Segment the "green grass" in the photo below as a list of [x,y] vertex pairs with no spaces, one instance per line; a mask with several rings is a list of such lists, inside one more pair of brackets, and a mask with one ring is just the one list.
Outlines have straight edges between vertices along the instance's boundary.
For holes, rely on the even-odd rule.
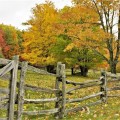
[[[108,100],[108,104],[101,104],[87,108],[87,110],[83,110],[76,113],[70,113],[66,116],[65,116],[63,120],[120,120],[120,98],[109,98]],[[55,84],[55,79],[57,79],[53,76],[45,75],[41,75],[37,73],[34,73],[28,70],[26,78],[25,83],[36,86],[44,87],[49,88],[54,88]],[[78,98],[98,92],[99,92],[99,86],[95,87],[92,87],[79,90],[76,90],[73,95],[67,95],[67,98]],[[72,81],[82,82],[88,80],[95,79],[93,78],[97,78],[101,75],[100,74],[99,72],[94,75],[92,74],[94,73],[90,72],[87,78],[78,76],[71,76],[69,73],[71,72],[67,70],[66,72],[67,74],[67,79],[71,80]],[[24,110],[28,110],[30,111],[46,109],[54,108],[54,103],[43,103],[45,104],[34,105],[36,104],[28,105],[24,105]],[[37,99],[38,98],[49,98],[56,97],[52,94],[49,94],[37,92],[29,91],[25,91],[25,98]],[[54,119],[53,115],[43,116],[29,116],[25,115],[27,116],[23,116],[23,120],[54,120]],[[73,107],[86,104],[90,102],[93,102],[100,99],[97,97],[83,102],[68,104],[67,103],[66,108],[73,108]],[[4,87],[8,84],[6,82],[0,81],[0,86]],[[116,92],[112,92],[112,94],[120,94],[120,91],[114,91]],[[71,85],[67,85],[67,89],[68,89],[74,86]],[[113,84],[109,84],[110,87],[116,85],[112,83]],[[4,111],[0,116],[3,115],[4,117]]]

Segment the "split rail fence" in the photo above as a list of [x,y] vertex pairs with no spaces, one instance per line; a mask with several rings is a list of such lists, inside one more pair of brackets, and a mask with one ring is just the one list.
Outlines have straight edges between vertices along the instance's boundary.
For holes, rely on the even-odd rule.
[[[59,69],[57,73],[56,89],[60,89],[60,83],[62,83],[62,87],[61,92],[62,90],[62,95],[58,94],[58,96],[57,97],[61,100],[59,104],[58,102],[56,107],[59,107],[60,103],[62,103],[60,108],[59,115],[58,113],[59,118],[63,118],[66,115],[71,112],[76,112],[82,110],[88,106],[93,106],[102,103],[107,103],[108,96],[109,97],[120,97],[120,94],[111,95],[107,93],[111,91],[120,91],[120,84],[116,85],[118,86],[110,87],[111,88],[108,87],[111,82],[116,83],[120,82],[120,77],[119,77],[116,75],[108,74],[104,71],[101,72],[101,77],[99,79],[95,80],[90,80],[83,82],[74,82],[66,79],[65,72],[65,65],[60,63],[59,64]],[[100,91],[91,95],[85,96],[81,98],[77,98],[71,99],[66,96],[69,95],[74,94],[74,91],[79,90],[84,88],[85,89],[91,87],[95,87],[98,86],[100,90],[98,90]],[[96,98],[96,96],[98,100],[94,102],[86,104],[82,106],[73,107],[68,109],[67,109],[66,105],[68,104],[81,102],[92,98]],[[67,85],[71,85],[73,86],[72,88],[68,88]],[[60,99],[60,97],[61,97],[63,98]]]
[[[5,77],[7,77],[3,75],[10,71],[10,75],[12,76],[9,76],[10,80],[10,84],[9,89],[5,90],[7,89],[0,88],[0,93],[6,93],[6,96],[0,97],[0,109],[2,109],[2,103],[5,103],[6,97],[7,99],[7,107],[5,106],[7,109],[8,117],[4,119],[2,117],[0,120],[13,120],[15,117],[14,112],[18,113],[17,114],[17,120],[22,120],[22,116],[25,115],[44,115],[53,114],[57,118],[62,118],[66,115],[71,112],[76,112],[81,110],[87,106],[91,106],[96,105],[102,103],[106,103],[109,96],[110,97],[120,97],[120,95],[109,95],[108,92],[111,91],[120,90],[120,86],[115,86],[110,88],[109,89],[108,84],[112,82],[119,82],[120,78],[116,76],[112,76],[115,77],[109,80],[108,81],[108,76],[106,72],[102,72],[101,75],[100,79],[96,80],[91,80],[83,82],[74,82],[66,79],[65,70],[65,65],[60,62],[57,65],[56,75],[47,72],[31,66],[29,66],[27,62],[23,62],[18,65],[21,67],[20,78],[20,80],[17,86],[18,86],[18,96],[16,93],[16,81],[17,77],[18,61],[18,57],[16,57],[12,60],[0,59],[0,64],[7,65],[1,69],[0,70],[0,76]],[[55,87],[54,89],[38,87],[26,84],[25,83],[25,77],[27,69],[41,74],[52,75],[56,77]],[[36,111],[25,111],[23,106],[26,104],[31,104],[49,103],[53,102],[55,103],[55,107],[53,109]],[[69,95],[74,94],[74,91],[79,90],[84,88],[85,89],[91,87],[95,87],[93,86],[98,86],[99,88],[99,92],[87,96],[71,99],[66,96]],[[52,93],[56,96],[54,98],[36,99],[26,99],[24,94],[26,90],[31,90],[31,91],[48,93]],[[76,103],[84,101],[92,98],[96,98],[96,96],[98,100],[94,102],[81,106],[73,107],[68,109],[66,106],[68,104]],[[17,104],[17,111],[14,110],[15,104],[15,100]],[[67,85],[71,85],[73,87],[69,88],[68,89]]]

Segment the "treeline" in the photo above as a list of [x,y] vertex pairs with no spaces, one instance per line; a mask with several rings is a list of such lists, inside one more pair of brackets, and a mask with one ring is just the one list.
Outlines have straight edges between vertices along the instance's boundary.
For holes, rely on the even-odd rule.
[[[86,76],[90,68],[96,67],[100,67],[109,68],[112,73],[116,73],[116,67],[119,61],[119,55],[120,51],[119,47],[120,43],[120,28],[118,27],[120,23],[119,14],[119,1],[104,0],[100,1],[92,0],[84,0],[80,1],[76,0],[73,0],[73,6],[70,7],[66,6],[60,10],[56,9],[53,3],[49,1],[43,4],[37,4],[32,10],[32,17],[28,21],[23,24],[25,25],[29,25],[29,27],[26,31],[22,32],[18,30],[16,30],[11,26],[6,26],[2,25],[0,26],[1,30],[2,38],[5,39],[5,42],[1,42],[5,47],[2,48],[2,52],[5,57],[10,58],[14,54],[20,54],[21,59],[27,60],[32,64],[36,66],[47,66],[48,71],[54,71],[54,65],[59,61],[65,63],[68,67],[72,69],[72,74],[74,74],[74,68],[78,67],[82,76]],[[117,33],[114,32],[115,26]],[[116,24],[115,18],[118,18]],[[9,32],[7,31],[9,27]]]

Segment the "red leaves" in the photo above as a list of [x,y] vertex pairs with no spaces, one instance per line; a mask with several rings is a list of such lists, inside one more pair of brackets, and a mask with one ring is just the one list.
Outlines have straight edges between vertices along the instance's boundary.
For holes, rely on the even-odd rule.
[[10,48],[9,47],[6,43],[6,42],[4,38],[4,33],[0,28],[0,47],[4,55],[8,52]]

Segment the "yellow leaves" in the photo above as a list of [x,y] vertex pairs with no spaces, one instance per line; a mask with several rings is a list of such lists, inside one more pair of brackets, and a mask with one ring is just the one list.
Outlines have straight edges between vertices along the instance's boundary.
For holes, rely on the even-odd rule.
[[89,107],[86,107],[87,114],[90,114],[90,110]]
[[45,4],[41,4],[35,5],[37,6],[33,8],[33,17],[27,22],[31,27],[24,33],[24,37],[25,41],[24,41],[23,45],[25,49],[24,50],[25,54],[21,55],[30,62],[34,64],[36,63],[42,65],[46,65],[50,63],[50,62],[53,63],[54,61],[54,59],[49,50],[50,50],[51,46],[53,46],[56,40],[55,35],[56,31],[54,30],[53,23],[55,23],[58,18],[57,10],[54,7],[53,3],[48,1],[47,0]]
[[119,117],[120,115],[116,113],[115,116],[115,117]]
[[54,64],[55,63],[55,59],[52,55],[46,58],[46,64]]
[[103,105],[106,107],[109,105],[107,104]]
[[89,9],[85,6],[79,5],[77,5],[73,7],[68,7],[63,9],[61,13],[61,21],[64,21],[66,23],[71,23],[69,22],[76,23],[89,23],[93,22],[93,23],[97,21],[98,21],[98,17],[94,10],[90,8]]
[[[30,63],[39,65],[43,65],[54,64],[55,60],[55,59],[52,55],[47,57],[43,55],[43,51],[40,50],[39,52],[34,50],[35,51],[31,51],[31,53],[26,53],[22,54],[23,59],[25,59],[29,61]],[[38,60],[38,58],[39,58],[39,59]]]
[[94,114],[93,117],[96,118],[97,116],[97,114]]
[[70,51],[75,47],[74,43],[69,44],[65,49],[64,52],[69,51]]
[[64,52],[69,51],[71,51],[74,47],[78,48],[82,47],[86,47],[84,46],[91,48],[89,47],[96,48],[100,45],[104,45],[106,39],[110,37],[108,33],[106,33],[102,30],[98,24],[98,22],[99,18],[97,13],[91,8],[88,9],[86,6],[78,5],[73,6],[75,7],[66,7],[62,10],[61,11],[60,16],[61,14],[60,24],[55,28],[58,29],[58,34],[63,34],[67,35],[71,39],[71,43],[65,48]]
[[23,108],[25,111],[27,108],[27,106],[24,105]]

